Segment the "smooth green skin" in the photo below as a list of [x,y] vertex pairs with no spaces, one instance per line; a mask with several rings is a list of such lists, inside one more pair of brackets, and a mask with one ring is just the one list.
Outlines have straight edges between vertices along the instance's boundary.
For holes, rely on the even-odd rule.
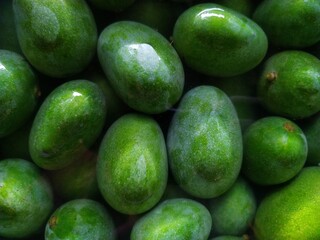
[[231,188],[225,193],[219,197],[211,199],[209,202],[209,209],[212,219],[212,232],[217,235],[230,235],[239,236],[244,234],[248,229],[254,218],[256,210],[256,199],[253,190],[249,184],[240,176]]
[[13,238],[25,238],[37,232],[45,223],[51,212],[53,207],[53,197],[51,187],[42,175],[38,168],[31,162],[20,159],[5,159],[0,161],[0,236],[12,239]]
[[93,5],[99,9],[103,10],[107,10],[115,12],[120,12],[124,10],[134,3],[136,1],[134,0],[89,0]]
[[54,191],[56,195],[65,200],[68,200],[84,198],[95,199],[99,194],[98,186],[96,176],[96,166],[97,154],[89,150],[79,159],[68,166],[62,169],[54,171],[49,171],[48,174]]
[[84,0],[48,0],[44,1],[40,0],[14,0],[13,3],[14,14],[18,38],[22,51],[31,64],[39,71],[51,77],[66,77],[82,71],[86,67],[93,57],[96,51],[97,37],[97,31],[94,19],[90,9]]
[[250,19],[239,13],[230,9],[214,3],[205,3],[192,6],[180,15],[174,27],[173,36],[173,44],[180,56],[190,68],[201,73],[212,76],[225,77],[229,77],[242,74],[252,69],[260,63],[266,54],[268,44],[266,35],[259,26]]
[[301,127],[306,137],[307,141],[308,149],[308,153],[307,157],[306,164],[311,165],[319,165],[320,167],[320,153],[319,149],[320,141],[320,114],[316,114],[315,116],[311,118],[306,120],[305,122],[301,124]]
[[210,240],[245,240],[246,238],[234,236],[221,236],[213,238]]
[[167,145],[169,160],[171,171],[178,185],[192,196],[203,198],[212,198],[220,195],[229,189],[236,180],[239,173],[242,161],[242,138],[240,126],[236,111],[232,103],[225,93],[218,89],[212,86],[199,86],[187,92],[182,99],[178,108],[174,115],[169,127],[167,139]]
[[270,116],[258,120],[247,128],[244,134],[243,140],[244,150],[242,170],[247,177],[254,182],[261,185],[270,185],[279,184],[287,181],[294,177],[303,167],[306,161],[308,149],[306,137],[298,125],[291,121],[282,117]]
[[198,240],[207,240],[209,236],[211,227],[211,217],[209,211],[201,204],[193,200],[181,198],[177,198],[164,201],[136,222],[133,227],[130,238],[132,240],[144,240],[151,239],[164,240],[168,239],[183,240],[187,239]]
[[302,170],[299,175],[287,184],[281,187],[263,199],[257,210],[253,227],[256,240],[283,240],[320,239],[320,224],[319,220],[320,206],[320,190],[319,186],[320,178],[320,167],[307,167]]
[[19,45],[18,39],[15,26],[13,10],[12,5],[12,0],[1,0],[0,3],[0,49],[4,49],[6,50],[13,51],[19,54],[22,54],[22,51]]
[[306,52],[302,51],[290,50],[292,51],[285,51],[272,55],[265,63],[258,82],[258,95],[262,102],[268,110],[274,114],[293,119],[300,119],[308,117],[320,111],[320,60],[314,56]]
[[25,59],[20,54],[5,50],[0,50],[0,120],[1,118],[0,127],[0,138],[9,135],[24,125],[34,112],[37,106],[38,92],[38,81],[31,67]]
[[253,20],[261,26],[267,35],[270,42],[276,46],[288,48],[302,48],[310,46],[320,41],[320,30],[318,26],[320,25],[320,2],[317,0],[281,0],[283,1],[275,0],[263,0],[256,9],[253,15]]
[[164,192],[167,184],[168,172],[167,153],[163,134],[159,126],[156,121],[149,117],[141,114],[126,114],[113,123],[108,130],[101,143],[98,156],[97,171],[98,186],[105,200],[116,210],[122,213],[132,215],[145,212],[157,204]]
[[32,126],[29,138],[29,150],[33,161],[42,168],[50,170],[62,169],[78,159],[85,153],[98,137],[103,127],[106,115],[105,98],[102,91],[95,83],[84,80],[74,80],[65,83],[54,89],[45,99],[37,113]]
[[102,67],[113,88],[123,101],[129,106],[135,110],[150,114],[154,114],[164,112],[172,107],[181,97],[184,85],[184,72],[182,64],[175,50],[163,36],[151,28],[143,24],[129,21],[120,21],[110,25],[104,29],[99,38],[98,43],[98,56]]
[[253,13],[254,9],[254,2],[256,1],[250,0],[214,0],[214,3],[216,3],[232,9],[250,18]]
[[109,214],[104,206],[100,203],[90,199],[77,199],[65,203],[54,211],[47,223],[45,230],[45,240],[85,240],[89,239],[100,240],[115,240],[115,229],[113,221],[110,214]]

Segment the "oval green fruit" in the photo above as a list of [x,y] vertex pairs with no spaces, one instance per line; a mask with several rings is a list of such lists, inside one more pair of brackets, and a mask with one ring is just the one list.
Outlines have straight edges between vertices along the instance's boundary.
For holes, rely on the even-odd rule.
[[238,75],[246,72],[252,69],[260,63],[266,54],[268,44],[266,35],[260,27],[253,21],[241,14],[228,8],[212,3],[205,3],[192,6],[183,13],[179,17],[175,24],[173,34],[173,42],[176,49],[180,56],[188,66],[197,71],[204,74],[214,76],[225,77]]
[[138,114],[126,114],[113,123],[107,132],[100,146],[97,167],[97,173],[98,185],[101,192],[106,201],[115,209],[120,212],[126,214],[137,214],[142,213],[152,208],[161,199],[166,187],[168,174],[167,155],[164,137],[159,125],[150,117]]
[[130,238],[131,240],[166,239],[182,239],[203,240],[207,240],[209,236],[211,228],[211,217],[209,211],[200,203],[193,200],[181,198],[177,198],[164,201],[136,222],[133,227]]
[[48,0],[44,1],[38,0],[13,0],[13,6],[16,26],[19,43],[24,54],[29,61],[36,69],[45,74],[52,77],[64,77],[72,75],[81,71],[86,67],[93,57],[96,51],[97,35],[97,31],[94,18],[85,0]]
[[25,239],[39,231],[51,213],[53,206],[53,196],[51,187],[43,176],[38,167],[31,162],[20,159],[5,159],[0,161],[0,237],[11,238],[23,238]]
[[182,64],[176,52],[169,42],[160,34],[146,25],[139,23],[127,21],[121,21],[112,24],[105,28],[101,34],[98,41],[98,54],[101,65],[106,75],[114,89],[124,102],[132,108],[141,112],[154,114],[163,112],[171,108],[181,97],[184,85],[184,73]]
[[115,240],[115,229],[113,221],[110,215],[102,204],[93,200],[87,199],[77,199],[65,203],[53,212],[47,223],[45,230],[45,240],[63,240],[67,239],[72,240],[85,240],[89,239],[106,240]]
[[24,125],[34,112],[36,108],[39,92],[37,79],[31,67],[25,59],[20,54],[5,50],[0,50],[0,120],[0,137],[6,136],[12,133]]
[[320,167],[309,167],[303,169],[296,178],[279,188],[263,199],[258,207],[253,226],[254,233],[257,240],[283,240],[320,239],[320,224],[319,220],[320,216],[320,189],[319,185],[320,179]]
[[299,119],[308,117],[320,111],[320,60],[316,57],[304,51],[288,50],[273,55],[266,60],[261,72],[258,84],[258,95],[262,102],[269,111],[274,114],[294,119]]
[[78,159],[85,153],[98,137],[103,127],[106,115],[105,98],[102,91],[95,83],[84,80],[75,80],[62,84],[51,92],[44,101],[36,115],[31,130],[29,138],[29,148],[32,159],[37,165],[45,169],[54,170],[64,168],[74,161]]
[[242,138],[240,126],[236,111],[232,103],[225,93],[218,89],[212,86],[198,86],[185,94],[180,103],[176,112],[173,117],[168,131],[167,142],[169,161],[172,173],[180,187],[193,196],[203,198],[211,198],[219,196],[230,188],[236,180],[239,173],[242,161]]

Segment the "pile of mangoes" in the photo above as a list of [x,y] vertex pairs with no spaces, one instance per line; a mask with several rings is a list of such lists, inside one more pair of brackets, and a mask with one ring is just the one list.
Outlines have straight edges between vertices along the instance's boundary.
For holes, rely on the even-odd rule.
[[320,240],[320,4],[320,0],[107,0],[0,0],[0,239],[93,240],[124,239],[143,240]]

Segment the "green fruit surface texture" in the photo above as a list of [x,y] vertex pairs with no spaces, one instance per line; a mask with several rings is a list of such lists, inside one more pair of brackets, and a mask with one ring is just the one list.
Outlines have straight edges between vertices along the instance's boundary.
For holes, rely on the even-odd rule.
[[35,111],[37,105],[38,93],[39,92],[37,79],[31,67],[25,59],[20,55],[14,52],[5,50],[0,50],[0,120],[0,137],[8,136],[19,128],[23,126]]
[[94,83],[87,80],[74,80],[65,83],[54,89],[45,99],[37,113],[32,126],[29,138],[29,148],[32,159],[37,165],[45,169],[52,170],[60,169],[65,167],[82,156],[97,139],[103,127],[106,115],[105,98],[101,89]]
[[282,183],[291,179],[302,169],[306,161],[308,149],[306,138],[300,127],[290,120],[280,117],[270,116],[258,120],[248,127],[245,132],[243,137],[244,149],[243,162],[242,171],[249,179],[258,184],[265,185],[270,185]]
[[151,114],[164,112],[172,107],[181,97],[184,85],[184,73],[182,64],[175,50],[163,36],[151,28],[143,24],[129,21],[121,21],[110,25],[101,32],[98,42],[98,56],[102,67],[113,88],[125,103],[135,110]]
[[231,101],[224,92],[212,86],[199,86],[187,92],[182,99],[172,119],[168,133],[167,140],[167,144],[170,167],[174,177],[179,186],[191,195],[202,198],[211,198],[219,196],[230,188],[235,181],[239,173],[242,161],[242,139],[241,130],[238,117],[234,107]]
[[203,204],[189,199],[178,198],[164,201],[137,221],[132,230],[130,238],[132,240],[164,239],[178,239],[207,240],[210,233],[211,225],[211,217],[209,212]]
[[320,2],[316,0],[273,0],[263,0],[256,9],[253,16],[253,20],[261,26],[266,33],[270,42],[276,46],[288,48],[302,48],[310,46],[320,41],[320,30],[318,26],[320,25]]
[[256,240],[299,240],[303,239],[307,240],[320,239],[320,224],[319,220],[320,216],[320,189],[319,185],[320,179],[320,167],[307,167],[302,170],[299,175],[287,184],[272,193],[264,199],[258,207],[253,227],[255,234]]
[[50,186],[41,173],[37,166],[31,162],[21,159],[5,159],[0,161],[0,238],[3,237],[11,239],[18,238],[26,238],[40,230],[47,220],[53,208],[53,194]]
[[90,9],[85,0],[48,0],[44,1],[40,0],[13,0],[13,6],[17,33],[20,46],[24,54],[29,61],[36,69],[45,74],[52,77],[64,77],[72,75],[81,71],[87,66],[96,52],[97,32],[95,21]]
[[188,66],[197,71],[207,75],[226,77],[238,75],[246,72],[252,69],[260,63],[266,54],[268,42],[265,33],[255,22],[243,15],[230,9],[214,3],[206,3],[194,5],[181,14],[175,24],[173,34],[173,43],[180,56]]
[[253,190],[246,180],[241,177],[240,176],[235,183],[227,192],[220,196],[216,198],[209,200],[209,210],[212,217],[212,232],[216,235],[228,235],[239,236],[247,232],[251,224],[255,215],[256,209],[256,199]]
[[157,122],[150,117],[139,114],[126,114],[113,123],[102,140],[99,151],[97,167],[97,176],[99,189],[105,199],[113,208],[122,213],[129,214],[137,214],[142,213],[150,209],[157,204],[164,192],[167,184],[168,170],[167,155],[164,137],[162,132]]
[[266,60],[258,83],[258,95],[262,102],[269,111],[274,114],[293,119],[299,119],[308,117],[316,113],[320,110],[320,60],[316,57],[304,51],[292,50],[288,50],[273,55]]
[[55,210],[48,221],[45,230],[45,240],[85,240],[89,239],[100,240],[115,240],[115,229],[113,220],[105,208],[101,203],[88,199],[77,199],[65,203]]

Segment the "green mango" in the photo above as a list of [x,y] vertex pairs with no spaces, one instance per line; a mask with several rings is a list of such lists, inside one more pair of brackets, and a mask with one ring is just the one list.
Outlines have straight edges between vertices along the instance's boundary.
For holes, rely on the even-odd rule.
[[173,43],[180,56],[190,68],[201,73],[212,76],[225,77],[229,77],[239,75],[249,71],[258,65],[263,59],[266,53],[268,45],[267,37],[261,28],[255,22],[243,15],[235,11],[217,4],[211,3],[205,3],[192,6],[179,16],[175,24],[173,34]]
[[254,2],[256,1],[250,0],[214,0],[213,2],[224,6],[234,10],[250,18],[251,18],[252,15],[254,10]]
[[200,198],[211,198],[219,196],[229,189],[237,179],[240,169],[242,161],[242,135],[238,117],[235,109],[231,101],[224,92],[212,86],[199,86],[187,92],[182,99],[174,115],[169,127],[167,139],[167,144],[170,167],[174,177],[179,186],[191,195]]
[[235,183],[227,192],[220,196],[209,200],[209,206],[208,206],[212,219],[212,230],[213,234],[218,235],[230,235],[239,236],[247,232],[252,222],[255,215],[257,205],[255,196],[253,190],[247,181],[240,176]]
[[207,240],[209,236],[211,227],[211,217],[209,212],[204,205],[193,200],[181,198],[165,200],[141,218],[134,224],[130,238],[132,240],[142,240],[157,239],[161,240],[172,239],[178,239]]
[[97,178],[99,188],[103,196],[110,206],[121,213],[133,215],[145,212],[155,206],[161,198],[166,188],[168,173],[167,155],[164,137],[162,132],[156,121],[149,117],[139,114],[126,114],[113,123],[105,135],[101,143],[98,155],[97,170]]
[[251,238],[241,237],[236,236],[222,235],[224,236],[215,237],[209,240],[248,240]]
[[129,21],[121,21],[112,24],[105,28],[101,34],[98,41],[98,56],[102,67],[111,85],[119,96],[127,105],[136,110],[146,113],[152,114],[164,112],[172,107],[181,97],[184,85],[184,73],[182,64],[175,50],[163,36],[151,28],[143,24]]
[[42,168],[50,170],[57,170],[65,167],[77,160],[85,153],[98,137],[104,125],[106,113],[105,102],[105,98],[102,91],[95,83],[84,80],[74,80],[65,83],[54,89],[45,99],[37,113],[32,126],[29,138],[29,150],[33,161]]
[[13,238],[25,238],[31,236],[41,229],[47,220],[53,208],[53,196],[51,187],[43,176],[37,166],[31,162],[21,159],[5,159],[0,161],[0,238],[4,237],[12,239]]
[[269,111],[274,114],[293,119],[300,119],[308,117],[320,111],[320,60],[316,57],[304,51],[288,50],[273,55],[267,59],[261,71],[258,83],[258,95],[262,102]]
[[320,190],[319,186],[320,178],[320,167],[306,167],[300,172],[298,176],[288,183],[280,187],[262,200],[257,210],[253,226],[255,239],[260,240],[313,240],[320,239],[320,224],[319,220],[320,216]]
[[45,230],[45,240],[86,240],[90,239],[105,240],[115,240],[115,229],[113,220],[104,206],[100,203],[90,199],[77,199],[65,203],[53,212],[47,223]]
[[95,7],[101,10],[106,10],[116,12],[120,12],[124,10],[134,3],[136,1],[134,0],[89,0]]
[[244,149],[242,170],[246,177],[257,184],[266,185],[280,184],[289,180],[295,176],[303,167],[306,161],[308,149],[306,138],[300,127],[290,120],[280,117],[270,116],[258,120],[247,128],[244,134],[243,141]]
[[24,125],[36,110],[39,93],[38,82],[34,72],[26,60],[20,54],[5,50],[0,50],[0,120],[0,137],[8,136],[9,135]]
[[263,0],[256,9],[253,15],[253,20],[261,26],[266,33],[271,43],[276,46],[288,48],[302,48],[310,46],[320,41],[320,2],[316,0],[294,0],[296,1],[288,0]]
[[86,67],[93,57],[96,51],[97,35],[96,24],[90,9],[84,0],[48,0],[44,1],[40,0],[13,0],[13,5],[16,29],[20,46],[24,54],[29,61],[36,69],[45,74],[52,77],[66,77],[82,71]]

